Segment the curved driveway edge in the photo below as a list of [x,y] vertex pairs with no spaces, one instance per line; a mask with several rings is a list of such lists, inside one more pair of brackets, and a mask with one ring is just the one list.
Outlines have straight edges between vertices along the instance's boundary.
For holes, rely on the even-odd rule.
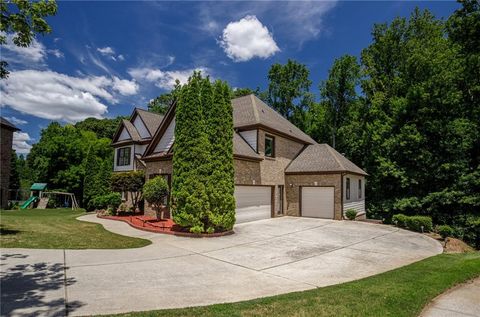
[[[101,223],[106,229],[119,234],[149,239],[154,243],[143,248],[115,250],[52,250],[2,249],[2,273],[11,283],[4,284],[2,275],[2,314],[14,316],[30,312],[36,315],[50,315],[54,311],[62,312],[62,303],[67,303],[69,315],[89,315],[205,305],[227,302],[233,302],[315,288],[354,280],[381,273],[443,252],[440,243],[426,236],[389,226],[357,222],[291,217],[276,218],[235,225],[235,235],[213,238],[189,238],[151,233],[137,230],[122,222],[103,220],[90,213],[79,220]],[[58,282],[65,279],[65,286]]]
[[423,317],[465,317],[480,316],[480,278],[476,278],[476,279],[460,285],[435,298],[429,306],[425,309],[421,315]]

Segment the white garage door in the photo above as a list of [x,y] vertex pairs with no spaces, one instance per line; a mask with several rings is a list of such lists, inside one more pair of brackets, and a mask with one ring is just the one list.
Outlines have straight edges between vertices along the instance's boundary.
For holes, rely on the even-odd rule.
[[271,218],[271,187],[261,186],[235,186],[236,212],[236,223],[240,223],[253,221],[263,219]]
[[334,219],[334,187],[302,187],[301,194],[301,215],[305,217],[325,218],[330,219]]

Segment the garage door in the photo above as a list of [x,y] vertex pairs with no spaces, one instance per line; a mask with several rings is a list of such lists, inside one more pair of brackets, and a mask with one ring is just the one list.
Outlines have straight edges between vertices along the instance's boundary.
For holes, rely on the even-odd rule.
[[271,187],[261,186],[235,186],[236,212],[236,223],[241,223],[263,219],[267,219],[271,217]]
[[305,217],[325,218],[330,219],[334,219],[334,187],[302,187],[301,194],[301,215]]

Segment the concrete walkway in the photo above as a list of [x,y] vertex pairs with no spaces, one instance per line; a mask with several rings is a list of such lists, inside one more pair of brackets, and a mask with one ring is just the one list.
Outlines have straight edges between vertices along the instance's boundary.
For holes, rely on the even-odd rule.
[[441,295],[435,299],[433,301],[426,309],[423,313],[422,317],[480,317],[480,278],[461,285]]
[[145,232],[134,229],[122,222],[100,219],[91,214],[78,218],[82,220],[101,223],[106,229],[119,234],[150,239],[153,244],[143,248],[119,250],[58,250],[2,249],[1,268],[2,280],[1,309],[4,316],[38,316],[71,315],[87,315],[204,305],[226,302],[232,302],[315,288],[355,280],[390,270],[441,253],[442,248],[439,242],[422,235],[388,226],[357,222],[291,217],[283,217],[235,225],[235,235],[216,238],[189,238]]

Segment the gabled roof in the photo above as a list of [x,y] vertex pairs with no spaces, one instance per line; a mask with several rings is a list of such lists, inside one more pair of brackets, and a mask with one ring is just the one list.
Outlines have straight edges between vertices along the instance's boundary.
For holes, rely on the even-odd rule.
[[125,119],[123,119],[122,122],[123,125],[125,129],[126,129],[132,140],[133,141],[139,141],[142,139],[134,125],[129,121]]
[[349,172],[361,175],[368,175],[368,174],[327,144],[316,144],[307,146],[287,167],[285,171],[287,173],[305,173],[320,172],[318,173],[327,172]]
[[6,119],[2,117],[0,117],[0,125],[10,130],[14,131],[18,131],[21,129],[19,129],[14,125]]
[[138,115],[144,124],[151,136],[153,136],[163,120],[164,116],[141,109],[135,108],[132,113],[129,120],[123,119],[116,132],[112,140],[112,145],[119,143],[123,143],[128,140],[117,141],[118,137],[119,137],[123,127],[125,128],[131,137],[131,141],[137,142],[142,141],[147,141],[151,139],[151,137],[146,138],[142,138],[136,127],[132,124]]
[[142,109],[136,108],[137,113],[143,121],[151,136],[153,136],[160,125],[164,117],[165,116],[155,113]]
[[308,144],[317,144],[314,140],[274,110],[253,94],[244,96],[232,100],[234,125],[235,128],[245,128],[259,125],[275,131],[305,143]]

